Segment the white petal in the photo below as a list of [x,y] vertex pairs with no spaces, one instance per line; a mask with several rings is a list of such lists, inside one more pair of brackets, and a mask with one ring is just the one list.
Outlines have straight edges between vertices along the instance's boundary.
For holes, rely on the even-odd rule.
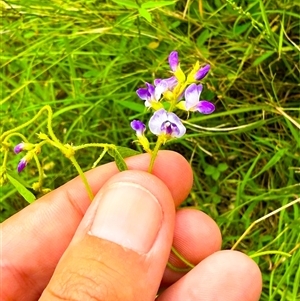
[[198,103],[199,101],[200,95],[202,91],[203,86],[201,84],[198,86],[194,83],[185,89],[185,104],[186,108],[188,111],[195,107]]
[[158,84],[155,88],[155,98],[156,102],[157,100],[158,102],[161,97],[161,94],[165,92],[168,88],[167,82],[163,80],[158,83]]
[[159,109],[161,110],[156,111],[150,119],[149,122],[149,128],[152,133],[156,135],[158,135],[162,134],[162,132],[161,128],[163,123],[168,120],[168,116],[166,111],[163,109]]

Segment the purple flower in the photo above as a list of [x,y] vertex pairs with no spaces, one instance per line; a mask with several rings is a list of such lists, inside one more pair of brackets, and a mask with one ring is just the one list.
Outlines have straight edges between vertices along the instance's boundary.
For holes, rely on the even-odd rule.
[[131,125],[132,129],[136,131],[136,134],[138,137],[143,135],[146,129],[146,127],[144,123],[139,120],[133,120],[131,123]]
[[199,101],[200,95],[202,91],[203,87],[200,83],[198,86],[194,83],[193,83],[186,88],[185,93],[185,100],[184,104],[187,111],[198,111],[203,114],[211,114],[215,109],[215,105],[210,102],[205,100]]
[[186,130],[186,129],[177,115],[171,112],[167,112],[167,111],[163,109],[159,109],[161,110],[156,111],[150,119],[149,123],[149,127],[151,132],[156,135],[167,135],[171,137],[175,137],[179,138],[183,136],[185,134]]
[[208,64],[198,70],[195,75],[195,77],[194,75],[195,80],[202,80],[208,73],[210,69],[210,65]]
[[179,65],[179,61],[178,54],[176,51],[172,51],[169,56],[168,59],[169,64],[172,71],[175,72],[177,69]]
[[154,84],[155,86],[159,85],[163,80],[167,85],[167,90],[172,91],[173,91],[173,90],[178,83],[178,81],[176,77],[174,76],[171,77],[166,79],[156,79],[154,80]]
[[15,154],[19,154],[20,152],[24,150],[24,144],[26,143],[22,142],[18,144],[14,147],[14,152]]
[[17,169],[18,173],[19,173],[24,170],[25,167],[27,166],[28,162],[26,159],[26,156],[22,158],[18,164]]
[[162,79],[154,88],[154,86],[146,82],[146,84],[147,88],[141,88],[136,91],[136,92],[140,99],[145,100],[145,106],[147,107],[151,107],[151,103],[153,102],[157,102],[160,100],[162,93],[166,91],[168,89],[167,82],[166,82],[163,80]]

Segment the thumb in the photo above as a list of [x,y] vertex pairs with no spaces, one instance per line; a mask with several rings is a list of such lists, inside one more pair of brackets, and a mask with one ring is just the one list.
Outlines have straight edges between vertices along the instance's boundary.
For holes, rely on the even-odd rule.
[[59,262],[53,275],[40,300],[87,300],[102,300],[111,301],[120,300],[127,301],[144,300],[154,300],[168,259],[172,242],[175,214],[174,203],[170,191],[160,179],[148,173],[140,171],[125,171],[114,176],[107,182],[97,194],[86,213],[69,246]]

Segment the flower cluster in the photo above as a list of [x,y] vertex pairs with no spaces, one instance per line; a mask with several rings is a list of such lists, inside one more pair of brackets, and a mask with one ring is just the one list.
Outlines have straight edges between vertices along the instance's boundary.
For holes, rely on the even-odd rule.
[[[210,69],[210,65],[200,66],[199,61],[195,64],[191,72],[186,76],[181,69],[177,51],[172,51],[169,56],[168,60],[172,74],[171,77],[164,79],[155,79],[153,84],[145,83],[147,87],[138,89],[136,92],[139,98],[145,101],[145,107],[155,110],[149,121],[149,129],[153,134],[158,136],[163,143],[173,138],[180,138],[186,133],[186,129],[177,115],[172,111],[179,109],[188,112],[193,112],[197,111],[203,114],[211,114],[215,109],[214,104],[206,100],[200,100],[200,96],[204,85],[197,83],[207,75]],[[146,127],[142,121],[138,120],[133,120],[131,124],[132,129],[135,130],[139,142],[147,152],[151,152],[148,141],[144,134]]]

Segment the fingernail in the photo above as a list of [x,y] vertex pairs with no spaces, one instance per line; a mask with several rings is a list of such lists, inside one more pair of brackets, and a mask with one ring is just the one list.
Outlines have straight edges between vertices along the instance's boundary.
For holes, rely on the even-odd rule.
[[151,248],[156,238],[162,223],[163,214],[161,206],[155,196],[149,191],[143,187],[137,184],[128,182],[113,183],[109,186],[99,195],[100,199],[99,204],[89,234],[115,243],[132,250],[142,253],[147,253]]

